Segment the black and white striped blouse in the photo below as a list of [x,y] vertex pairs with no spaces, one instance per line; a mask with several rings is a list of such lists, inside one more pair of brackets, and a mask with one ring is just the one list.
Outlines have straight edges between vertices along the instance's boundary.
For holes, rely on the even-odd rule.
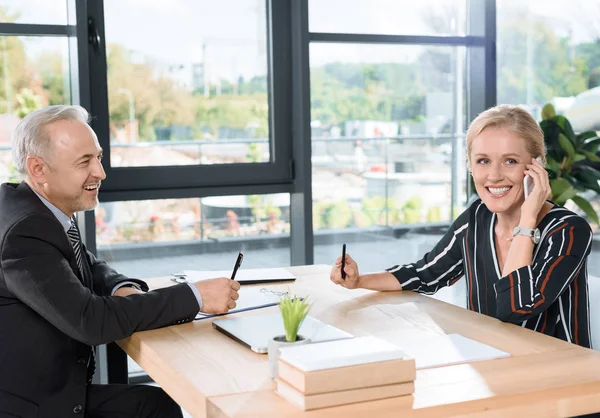
[[532,264],[518,269],[503,277],[498,263],[494,238],[495,214],[489,211],[482,200],[478,200],[460,215],[437,245],[418,262],[388,269],[399,281],[403,289],[431,295],[442,287],[452,285],[464,275],[467,287],[467,305],[469,309],[586,347],[591,345],[587,272],[587,257],[591,251],[592,232],[588,223],[578,215],[556,204],[538,225],[541,235],[541,241],[534,246]]

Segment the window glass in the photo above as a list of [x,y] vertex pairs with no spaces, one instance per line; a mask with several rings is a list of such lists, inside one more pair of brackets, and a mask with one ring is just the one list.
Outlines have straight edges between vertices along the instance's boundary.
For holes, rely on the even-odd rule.
[[393,35],[464,35],[466,28],[466,0],[430,0],[417,2],[410,0],[309,0],[309,28],[311,32],[376,34]]
[[29,113],[44,106],[58,104],[70,104],[71,100],[68,43],[68,38],[50,37],[24,37],[0,36],[0,182],[18,180],[18,175],[12,162],[11,147],[11,136],[19,121]]
[[108,0],[104,2],[107,50],[111,161],[112,167],[198,165],[270,162],[266,1],[226,0],[217,2],[205,0],[142,2],[134,0]]

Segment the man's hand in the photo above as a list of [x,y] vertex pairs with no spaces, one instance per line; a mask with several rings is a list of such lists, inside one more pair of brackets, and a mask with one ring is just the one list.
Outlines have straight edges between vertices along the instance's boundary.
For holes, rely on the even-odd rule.
[[330,276],[331,281],[346,288],[350,289],[354,289],[359,287],[359,272],[357,263],[346,253],[345,260],[345,266],[344,270],[346,274],[345,280],[341,277],[341,257],[337,258],[336,262],[331,271]]
[[135,294],[141,294],[146,293],[132,286],[124,286],[119,288],[115,291],[114,296],[119,296],[123,297]]
[[236,307],[236,301],[239,297],[238,292],[237,292],[240,288],[240,282],[223,277],[212,279],[199,281],[194,284],[200,293],[202,298],[203,304],[201,312],[209,314],[217,314],[226,313],[227,311]]

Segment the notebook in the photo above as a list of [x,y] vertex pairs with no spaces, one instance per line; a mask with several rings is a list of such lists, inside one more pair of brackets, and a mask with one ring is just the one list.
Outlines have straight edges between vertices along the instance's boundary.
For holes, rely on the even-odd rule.
[[[241,269],[237,271],[235,279],[237,281],[242,285],[247,284],[255,284],[264,283],[292,281],[296,280],[296,277],[284,268],[266,268],[264,269]],[[194,282],[219,277],[231,277],[232,272],[231,270],[213,271],[203,271],[185,270],[184,274],[187,278],[187,282]]]
[[[213,320],[213,327],[237,341],[248,347],[253,351],[259,353],[268,353],[268,341],[275,336],[284,334],[284,328],[280,313],[278,312],[274,314],[260,315]],[[299,330],[299,334],[309,338],[311,342],[321,342],[342,339],[353,338],[353,335],[339,329],[307,315]]]
[[198,313],[195,318],[195,320],[199,320],[241,312],[269,307],[278,305],[281,297],[281,292],[275,292],[266,288],[252,287],[245,287],[238,290],[239,298],[236,302],[236,307],[224,314],[210,314]]

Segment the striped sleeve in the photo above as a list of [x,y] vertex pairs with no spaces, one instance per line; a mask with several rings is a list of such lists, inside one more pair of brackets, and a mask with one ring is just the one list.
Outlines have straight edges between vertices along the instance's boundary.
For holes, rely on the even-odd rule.
[[397,265],[387,269],[396,277],[403,289],[431,295],[441,288],[452,284],[463,275],[462,241],[469,224],[469,208],[461,214],[434,248],[419,261],[415,263],[404,265]]
[[577,276],[585,264],[585,260],[591,251],[592,233],[590,226],[584,219],[578,216],[572,216],[555,223],[543,236],[539,246],[536,250],[532,265],[522,267],[501,278],[494,286],[497,303],[497,318],[505,322],[518,323],[539,315],[547,309],[567,288]]

